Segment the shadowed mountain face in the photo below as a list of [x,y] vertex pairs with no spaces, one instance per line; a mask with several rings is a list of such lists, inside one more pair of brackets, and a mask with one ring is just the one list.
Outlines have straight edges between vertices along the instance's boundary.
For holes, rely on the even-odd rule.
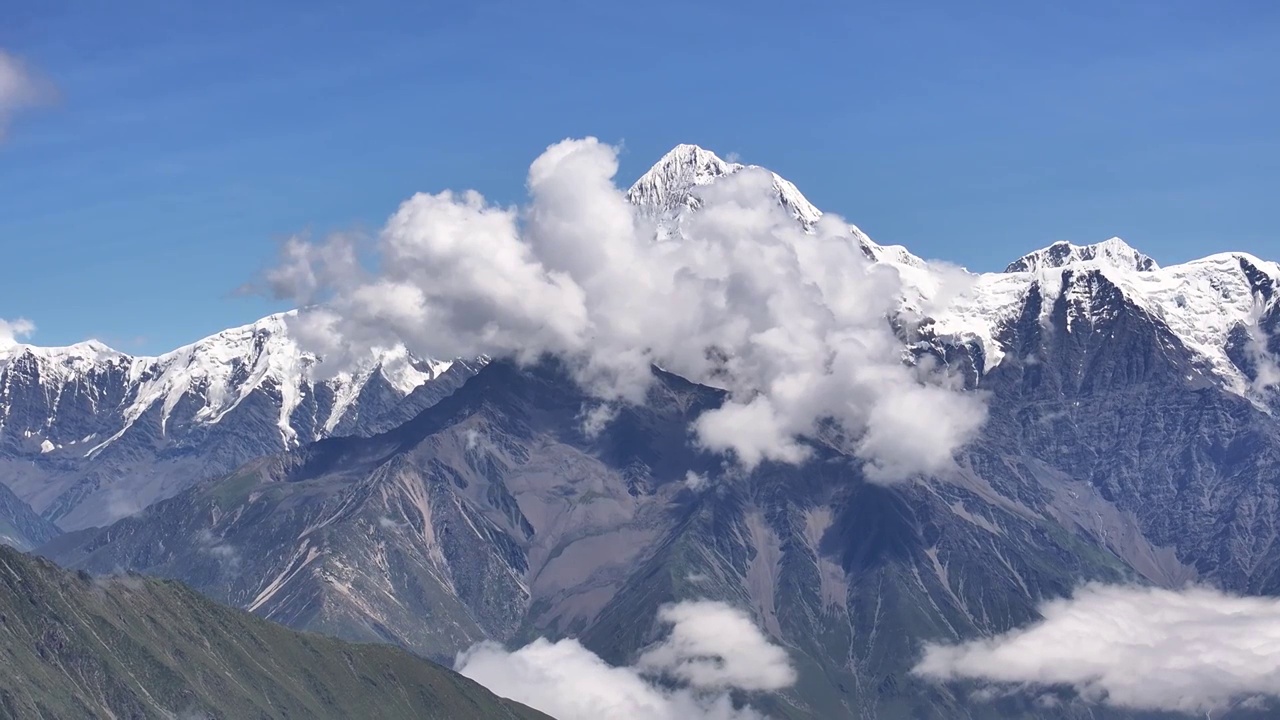
[[334,718],[543,719],[547,716],[494,696],[475,682],[391,647],[347,644],[332,639],[297,633],[212,602],[180,584],[126,576],[95,578],[58,569],[49,563],[0,546],[0,652],[6,657],[0,678],[0,715],[9,718],[74,717],[189,718]]
[[1047,308],[1033,301],[1005,328],[1005,341],[1019,352],[1020,361],[1008,358],[983,378],[980,386],[994,393],[991,418],[980,441],[967,453],[970,469],[1004,495],[1041,502],[1058,523],[1102,547],[1155,584],[1174,585],[1189,579],[1206,580],[1235,591],[1268,594],[1280,593],[1279,554],[1271,545],[1276,521],[1278,480],[1274,470],[1280,445],[1280,425],[1265,407],[1224,389],[1200,368],[1191,351],[1154,316],[1130,302],[1100,275],[1063,270],[1063,282],[1092,288],[1088,308],[1074,308],[1062,297]]
[[61,533],[55,525],[41,517],[4,485],[0,485],[0,543],[24,550],[28,550],[44,543]]
[[605,432],[591,439],[581,429],[586,399],[551,365],[524,372],[502,363],[489,366],[458,392],[394,431],[368,439],[336,439],[249,465],[224,480],[203,484],[102,531],[80,532],[49,548],[50,554],[86,567],[128,567],[185,579],[216,598],[289,624],[361,639],[396,642],[441,660],[483,638],[514,638],[524,628],[583,628],[626,579],[631,569],[673,526],[697,498],[683,486],[687,471],[715,472],[720,460],[693,450],[687,442],[687,422],[718,400],[718,393],[664,375],[646,407],[624,409]]

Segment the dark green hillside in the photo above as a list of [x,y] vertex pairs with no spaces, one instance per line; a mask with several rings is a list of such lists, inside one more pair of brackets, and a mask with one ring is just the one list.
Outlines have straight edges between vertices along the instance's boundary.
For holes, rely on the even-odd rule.
[[391,647],[353,644],[292,631],[237,610],[217,605],[178,582],[126,577],[98,578],[67,572],[46,561],[0,545],[0,718],[336,718],[547,719],[543,714],[499,698],[465,677]]

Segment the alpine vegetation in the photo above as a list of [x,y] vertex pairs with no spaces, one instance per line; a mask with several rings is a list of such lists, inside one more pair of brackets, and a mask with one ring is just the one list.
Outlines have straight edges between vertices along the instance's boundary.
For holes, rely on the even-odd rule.
[[497,696],[454,672],[388,646],[346,644],[330,638],[294,632],[238,610],[218,605],[181,584],[119,574],[96,577],[65,571],[46,561],[0,546],[0,651],[6,659],[0,677],[0,716],[7,718],[288,718],[360,718],[459,720],[548,720],[546,715]]

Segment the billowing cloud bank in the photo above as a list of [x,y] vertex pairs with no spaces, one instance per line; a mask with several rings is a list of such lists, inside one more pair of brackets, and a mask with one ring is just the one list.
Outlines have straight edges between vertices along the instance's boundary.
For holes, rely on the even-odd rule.
[[436,357],[487,355],[528,360],[550,353],[567,361],[580,383],[606,403],[642,401],[654,364],[689,379],[731,390],[731,401],[697,421],[698,440],[709,449],[732,452],[748,469],[764,459],[795,462],[808,455],[800,437],[811,436],[824,419],[835,419],[850,437],[847,449],[866,461],[872,476],[888,481],[942,471],[984,420],[984,404],[931,369],[904,363],[904,349],[886,320],[903,288],[896,269],[868,261],[843,220],[827,215],[808,233],[778,204],[768,172],[749,168],[702,188],[702,209],[685,217],[677,237],[657,240],[655,228],[614,183],[617,149],[593,139],[564,141],[551,147],[533,163],[528,174],[529,204],[523,209],[495,207],[475,192],[418,194],[402,204],[377,240],[378,271],[365,273],[352,243],[342,237],[323,243],[289,242],[282,265],[267,278],[278,294],[321,305],[296,319],[296,334],[334,367],[376,347],[403,341],[415,352]]
[[672,626],[669,637],[644,653],[634,667],[613,667],[572,639],[554,643],[541,639],[511,653],[494,643],[482,643],[459,655],[455,669],[501,696],[516,700],[563,720],[754,720],[762,716],[748,707],[736,708],[728,695],[729,690],[776,691],[793,685],[796,677],[785,651],[769,642],[744,613],[720,602],[696,601],[667,606],[660,611],[660,619]]
[[1133,709],[1206,713],[1241,705],[1258,705],[1280,695],[1280,599],[1232,596],[1206,587],[1175,590],[1090,584],[1079,590],[1073,598],[1050,601],[1041,608],[1043,621],[994,638],[955,645],[930,645],[914,672],[938,680],[978,680],[1007,685],[1070,686],[1085,699]]

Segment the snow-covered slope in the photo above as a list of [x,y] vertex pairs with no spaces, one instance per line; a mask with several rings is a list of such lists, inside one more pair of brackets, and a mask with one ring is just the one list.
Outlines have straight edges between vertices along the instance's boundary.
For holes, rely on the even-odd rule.
[[[128,387],[123,405],[104,406],[93,396],[88,405],[95,412],[119,412],[123,421],[121,429],[107,437],[79,438],[49,437],[60,426],[56,410],[38,425],[28,422],[18,430],[25,436],[51,442],[56,450],[72,444],[86,444],[85,455],[99,452],[123,435],[141,416],[158,407],[161,434],[168,434],[170,421],[181,404],[187,404],[184,420],[197,424],[216,424],[256,390],[268,390],[279,397],[279,411],[276,424],[282,443],[296,445],[300,436],[291,418],[314,386],[307,372],[317,359],[301,349],[288,332],[287,318],[292,312],[269,316],[251,324],[226,330],[157,357],[129,356],[94,340],[65,347],[41,347],[21,344],[0,350],[0,399],[17,384],[19,372],[36,380],[55,410],[65,396],[82,390],[100,375],[119,374]],[[352,407],[361,389],[376,375],[403,396],[449,369],[451,362],[412,358],[402,346],[373,352],[358,371],[345,373],[319,383],[332,391],[333,399],[320,414],[320,435],[333,430]],[[0,433],[15,421],[12,401],[0,403]]]
[[[972,285],[933,318],[932,331],[958,340],[975,339],[981,343],[990,370],[1005,358],[1008,350],[996,340],[1001,328],[1020,312],[1031,293],[1038,294],[1045,318],[1060,299],[1066,302],[1068,331],[1079,326],[1088,332],[1099,315],[1115,311],[1098,297],[1113,287],[1120,296],[1161,323],[1198,359],[1204,372],[1232,392],[1247,397],[1259,389],[1257,379],[1249,377],[1236,356],[1241,350],[1260,353],[1268,339],[1259,321],[1276,306],[1276,290],[1280,277],[1280,265],[1243,253],[1225,253],[1162,268],[1117,238],[1096,245],[1070,246],[1071,253],[1060,253],[1058,244],[1030,254],[1009,266],[1028,269],[972,275]],[[1238,347],[1240,338],[1249,340],[1249,348]]]
[[[129,379],[138,383],[138,392],[124,413],[126,424],[121,433],[148,410],[158,405],[162,408],[160,420],[163,431],[178,404],[194,393],[201,400],[191,419],[198,423],[217,423],[256,390],[270,388],[279,393],[279,411],[276,424],[282,441],[290,446],[298,443],[299,435],[293,416],[312,385],[307,372],[317,359],[301,349],[287,331],[287,313],[273,315],[246,326],[229,329],[156,358],[134,358]],[[447,370],[451,363],[411,358],[402,346],[372,353],[365,364],[353,372],[344,373],[322,383],[333,391],[333,401],[320,414],[320,428],[311,434],[324,435],[332,431],[351,409],[360,391],[377,372],[401,397]],[[90,453],[99,451],[118,437],[120,433],[95,446]]]
[[[807,228],[811,228],[824,215],[800,191],[794,184],[778,175],[757,166],[727,162],[712,152],[695,145],[681,144],[672,149],[632,185],[627,194],[629,200],[660,222],[661,231],[667,232],[677,228],[684,213],[701,208],[700,189],[721,179],[747,169],[765,170],[772,179],[773,190],[779,202],[793,217]],[[859,228],[849,224],[850,233],[861,245],[869,257],[878,260],[886,260],[906,265],[922,265],[922,261],[901,246],[883,246],[874,242]]]
[[[694,145],[680,144],[665,155],[630,188],[627,199],[640,207],[676,216],[684,209],[697,209],[701,205],[697,189],[752,166],[728,162],[709,151]],[[780,203],[790,211],[796,219],[808,225],[816,223],[822,213],[808,201],[793,184],[771,172],[773,185]]]
[[5,482],[37,510],[68,527],[105,520],[141,507],[211,473],[223,472],[252,457],[289,448],[335,434],[356,434],[381,430],[380,417],[402,418],[397,408],[416,390],[449,373],[453,363],[411,357],[402,346],[372,352],[356,370],[315,382],[307,371],[317,360],[289,335],[287,312],[227,330],[156,357],[130,356],[93,341],[60,348],[15,344],[0,349],[0,466],[6,466]]
[[[1093,297],[1111,286],[1124,298],[1161,322],[1200,360],[1204,373],[1239,395],[1251,395],[1259,383],[1237,362],[1236,338],[1251,338],[1251,349],[1267,343],[1258,321],[1275,305],[1273,289],[1280,280],[1280,266],[1243,253],[1230,253],[1163,268],[1153,259],[1116,237],[1085,246],[1059,241],[1011,262],[1004,272],[977,274],[922,260],[902,247],[878,245],[857,227],[849,225],[851,239],[861,245],[869,258],[897,269],[903,282],[902,316],[919,324],[934,336],[957,343],[975,342],[981,347],[987,372],[1005,360],[1010,350],[1000,343],[1001,329],[1021,312],[1031,293],[1037,293],[1046,314],[1061,297],[1068,304],[1068,328],[1077,320],[1092,327],[1090,314],[1109,311]],[[630,200],[675,228],[684,214],[698,210],[700,189],[752,166],[726,162],[711,152],[693,145],[678,145],[641,177],[629,191]],[[808,228],[823,216],[791,182],[772,174],[779,202]]]
[[1025,255],[1007,266],[1005,272],[1023,272],[1064,267],[1082,262],[1095,261],[1124,270],[1132,270],[1140,272],[1157,270],[1159,267],[1153,259],[1133,248],[1117,236],[1105,241],[1089,245],[1079,246],[1066,241],[1056,242],[1047,247]]

